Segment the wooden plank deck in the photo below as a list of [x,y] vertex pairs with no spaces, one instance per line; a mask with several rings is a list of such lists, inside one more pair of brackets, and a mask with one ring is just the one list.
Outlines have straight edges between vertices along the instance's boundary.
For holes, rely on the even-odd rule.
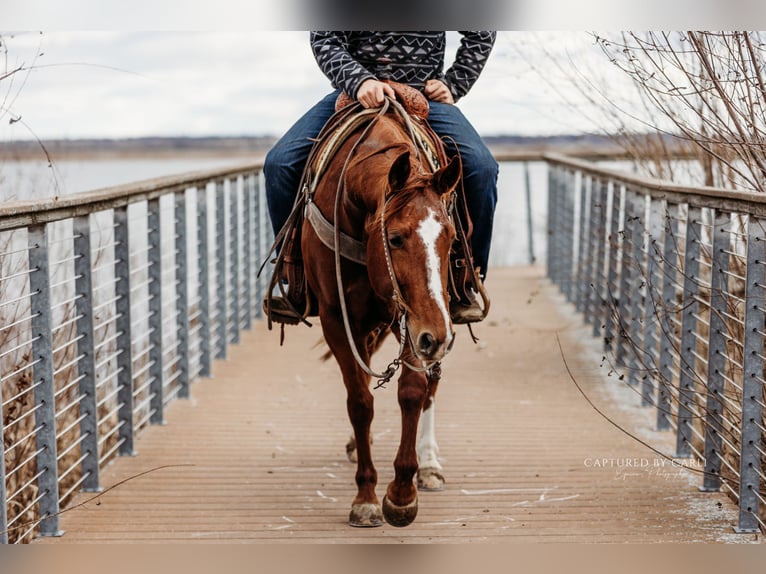
[[[755,537],[732,534],[737,509],[723,494],[698,492],[699,477],[673,467],[654,467],[658,457],[605,421],[585,402],[568,375],[555,337],[558,332],[568,364],[586,393],[617,422],[670,453],[674,442],[669,434],[652,431],[653,411],[638,407],[638,397],[601,368],[599,348],[538,267],[494,268],[487,283],[494,302],[490,318],[475,329],[481,343],[472,345],[465,328],[459,329],[458,342],[443,366],[444,375],[437,399],[437,431],[447,482],[444,492],[421,494],[417,522],[406,528],[353,529],[345,524],[354,492],[353,467],[345,458],[344,445],[349,434],[344,393],[335,363],[321,363],[320,327],[288,329],[284,347],[279,348],[279,335],[259,322],[230,353],[229,360],[216,363],[213,376],[192,386],[192,399],[175,401],[166,411],[166,425],[148,428],[137,440],[138,456],[118,459],[102,472],[104,488],[120,484],[99,498],[62,515],[63,537],[39,540],[45,544],[88,542],[479,542],[677,542],[700,541],[749,542]],[[379,473],[379,497],[390,479],[400,423],[393,382],[375,392],[374,453]],[[384,348],[375,365],[385,364],[396,351],[393,344]],[[87,501],[93,494],[79,494],[73,504]],[[618,395],[627,400],[628,406],[618,405]]]

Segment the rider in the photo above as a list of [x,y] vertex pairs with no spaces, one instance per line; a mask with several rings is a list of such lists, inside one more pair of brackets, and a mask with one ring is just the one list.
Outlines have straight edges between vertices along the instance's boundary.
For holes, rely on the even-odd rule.
[[[353,32],[312,31],[310,37],[311,47],[319,67],[330,80],[335,90],[320,101],[298,120],[267,154],[264,166],[267,202],[275,235],[280,231],[290,215],[303,171],[315,137],[334,112],[335,102],[341,91],[351,95],[367,109],[381,106],[386,96],[394,98],[393,88],[380,80],[390,80],[406,84],[420,90],[429,101],[428,123],[437,134],[444,139],[449,153],[454,153],[454,141],[462,159],[464,187],[468,211],[473,223],[472,247],[474,262],[482,281],[486,276],[497,191],[498,164],[476,131],[454,104],[471,89],[487,61],[496,37],[493,31],[461,31],[462,38],[453,65],[444,73],[445,32],[385,32],[375,31]],[[484,314],[474,297],[469,303],[451,307],[453,322],[466,323],[482,320]],[[294,306],[301,310],[302,303],[289,304],[275,295],[271,301],[272,319],[280,320],[279,315],[295,316]]]

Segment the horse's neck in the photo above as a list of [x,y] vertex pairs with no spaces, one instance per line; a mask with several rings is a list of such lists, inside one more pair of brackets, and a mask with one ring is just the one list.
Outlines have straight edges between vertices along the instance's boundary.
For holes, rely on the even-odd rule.
[[[387,115],[376,118],[371,126],[363,125],[353,134],[346,136],[328,160],[322,182],[315,191],[314,200],[333,222],[335,218],[336,194],[341,193],[339,219],[341,230],[360,239],[365,231],[366,222],[378,212],[384,200],[388,185],[388,177],[391,163],[407,148],[416,156],[417,152],[409,137],[409,133],[399,118]],[[357,143],[358,137],[368,128],[362,141]]]

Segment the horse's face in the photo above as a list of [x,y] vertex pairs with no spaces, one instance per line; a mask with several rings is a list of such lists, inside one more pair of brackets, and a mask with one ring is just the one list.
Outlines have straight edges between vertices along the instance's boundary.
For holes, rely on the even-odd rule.
[[389,196],[369,239],[370,249],[367,256],[376,260],[368,262],[368,270],[373,287],[384,300],[391,301],[396,283],[407,312],[407,328],[412,350],[419,359],[430,362],[442,359],[451,348],[454,338],[450,317],[447,285],[449,269],[449,257],[452,244],[455,239],[455,228],[448,216],[446,208],[447,199],[460,178],[459,160],[452,162],[431,176],[411,175],[409,153],[404,153],[392,164],[389,176]]

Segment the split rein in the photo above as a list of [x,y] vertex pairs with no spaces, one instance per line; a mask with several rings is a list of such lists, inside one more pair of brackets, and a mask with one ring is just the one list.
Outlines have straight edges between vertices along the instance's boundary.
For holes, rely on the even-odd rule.
[[[377,120],[388,112],[391,106],[402,118],[413,142],[416,142],[411,120],[405,110],[398,102],[386,98],[378,113],[369,123],[354,144],[347,157],[341,172],[335,199],[334,212],[334,246],[336,281],[344,326],[351,351],[357,363],[366,374],[378,380],[374,388],[382,387],[391,380],[402,365],[416,372],[425,372],[430,377],[437,376],[440,371],[440,363],[436,361],[426,364],[425,360],[422,367],[412,365],[403,359],[404,349],[409,336],[407,332],[407,314],[409,307],[404,299],[394,272],[392,260],[386,234],[385,221],[385,210],[390,197],[384,199],[380,217],[381,236],[387,269],[392,285],[393,293],[392,298],[398,310],[399,320],[399,350],[396,358],[390,362],[383,373],[377,373],[367,364],[360,354],[353,337],[345,297],[341,269],[341,252],[339,220],[341,199],[345,190],[345,174],[350,161],[354,156],[358,146],[362,143]],[[420,159],[419,145],[415,144],[416,155]],[[394,324],[395,317],[389,328]]]

